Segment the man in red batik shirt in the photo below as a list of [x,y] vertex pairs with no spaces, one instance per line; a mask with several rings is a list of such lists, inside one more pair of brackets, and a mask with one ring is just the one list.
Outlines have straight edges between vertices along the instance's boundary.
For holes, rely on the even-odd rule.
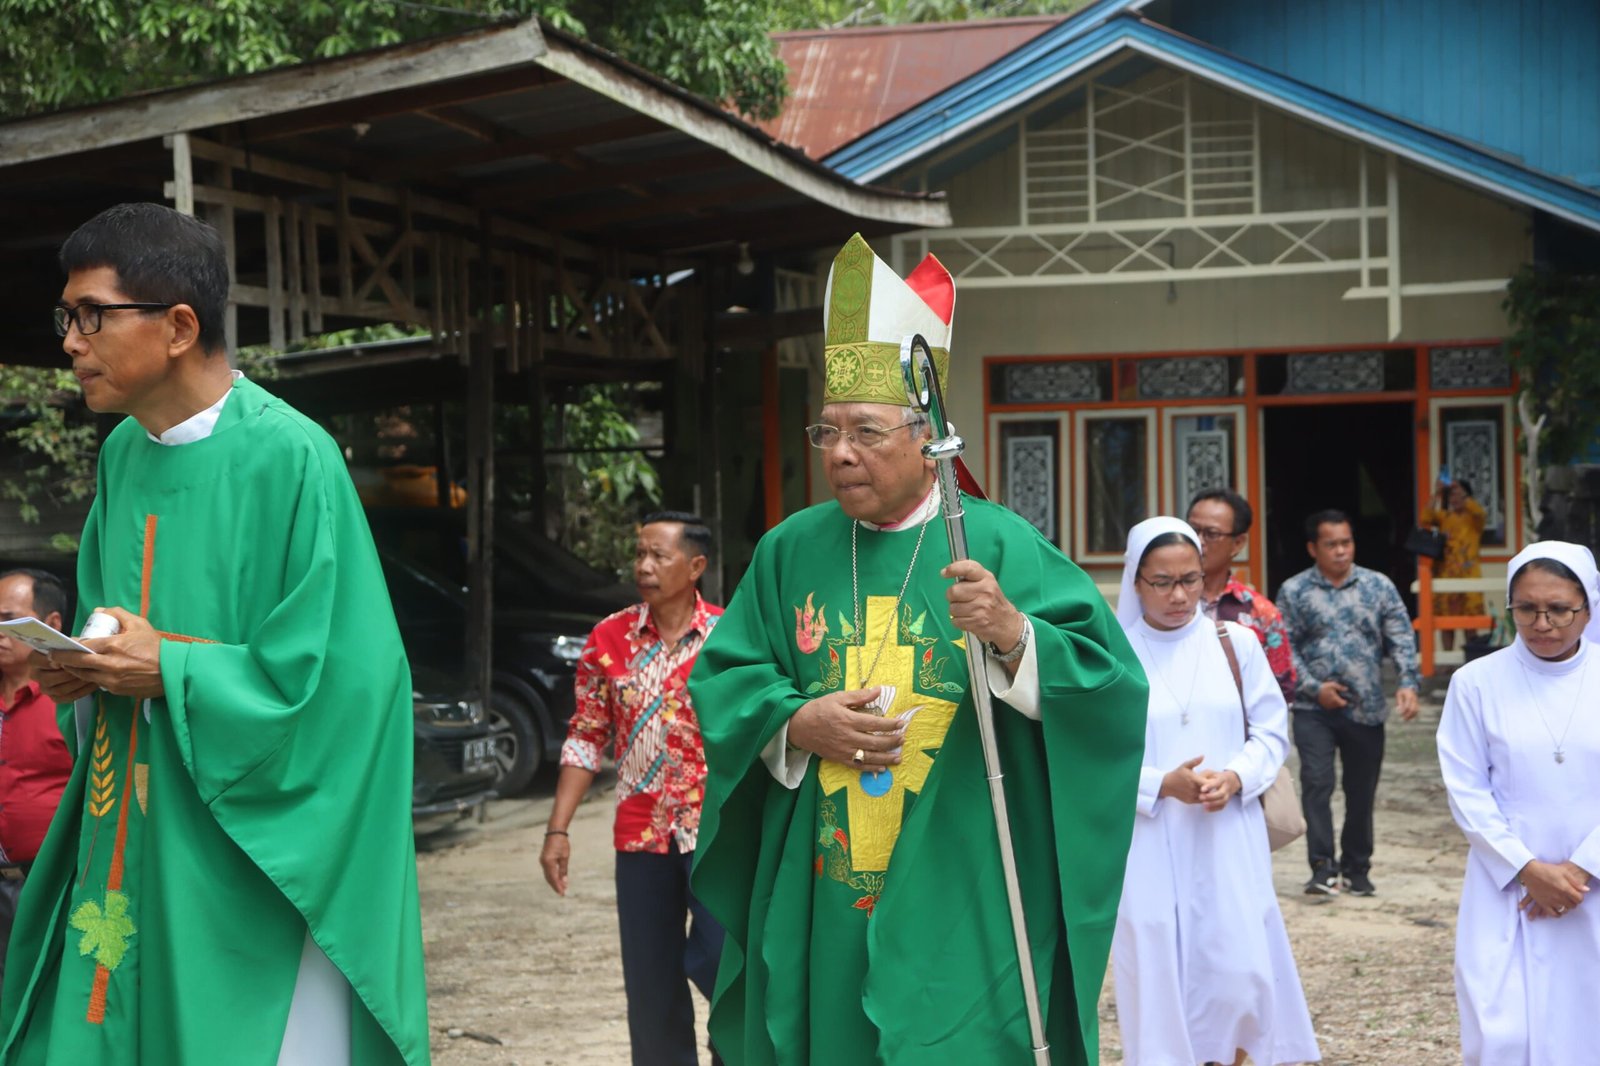
[[1201,609],[1214,621],[1234,621],[1254,631],[1264,648],[1269,665],[1288,703],[1293,706],[1296,677],[1288,635],[1281,613],[1267,597],[1232,574],[1232,561],[1243,548],[1253,521],[1252,507],[1240,494],[1220,488],[1199,492],[1191,502],[1186,520],[1203,542],[1202,565],[1204,577]]
[[602,754],[611,747],[618,775],[615,823],[617,902],[633,1065],[638,1066],[697,1066],[693,1001],[685,978],[711,997],[724,931],[689,892],[689,875],[699,827],[706,771],[700,730],[686,684],[698,653],[723,610],[702,600],[697,586],[709,560],[711,533],[698,517],[677,511],[647,515],[638,535],[634,572],[642,603],[608,617],[594,628],[579,660],[576,679],[576,709],[561,756],[561,771],[540,860],[546,880],[558,894],[566,895],[570,842],[567,830],[577,806],[598,773]]
[[[72,760],[58,725],[55,701],[45,695],[31,675],[29,647],[0,635],[0,976],[22,886],[58,805],[72,768]],[[0,621],[33,616],[60,630],[67,603],[63,588],[55,576],[41,570],[19,569],[0,574]]]

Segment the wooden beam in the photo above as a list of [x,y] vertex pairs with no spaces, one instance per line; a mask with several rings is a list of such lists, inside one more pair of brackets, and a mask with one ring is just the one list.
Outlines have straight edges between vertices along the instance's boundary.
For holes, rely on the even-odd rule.
[[550,157],[554,153],[660,132],[660,124],[642,113],[618,120],[585,126],[538,137],[518,137],[476,148],[453,152],[440,157],[395,159],[382,169],[391,181],[400,181],[528,156]]
[[554,35],[545,39],[547,50],[536,63],[631,110],[650,115],[666,127],[680,131],[706,145],[722,149],[739,162],[783,184],[813,203],[830,205],[834,210],[865,222],[878,221],[900,228],[948,227],[952,222],[945,202],[902,195],[857,184],[775,142],[755,128],[728,115],[713,104],[655,81],[634,76],[573,40]]
[[707,189],[702,187],[692,192],[669,196],[654,196],[637,202],[566,215],[560,220],[564,229],[576,232],[606,228],[615,224],[644,218],[689,212],[762,194],[781,193],[786,191],[769,180],[763,180]]
[[551,179],[541,179],[535,176],[476,185],[474,191],[475,202],[483,206],[528,206],[629,184],[647,184],[663,179],[709,173],[739,166],[723,152],[704,151],[684,154],[663,160],[651,160],[646,167],[636,163],[606,166],[593,165],[582,173]]
[[376,52],[310,63],[187,88],[134,96],[100,105],[6,123],[0,133],[0,157],[6,165],[72,154],[189,131],[284,114],[354,97],[369,98],[404,89],[424,87],[439,104],[442,83],[533,63],[548,50],[536,19],[507,26],[498,26],[468,34],[402,45]]
[[787,338],[809,335],[822,332],[825,321],[824,309],[820,306],[762,313],[732,314],[718,314],[714,331],[719,342],[732,346],[765,346]]
[[416,114],[489,143],[494,143],[504,138],[508,134],[505,129],[491,122],[481,119],[458,107],[430,107],[421,109]]

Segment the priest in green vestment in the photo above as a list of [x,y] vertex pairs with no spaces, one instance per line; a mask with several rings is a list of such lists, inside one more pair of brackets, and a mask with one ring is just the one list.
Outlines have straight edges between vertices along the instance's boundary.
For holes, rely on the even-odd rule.
[[1147,682],[1112,613],[1090,579],[1018,515],[979,498],[963,498],[972,560],[952,564],[931,463],[919,451],[931,427],[907,402],[897,359],[902,337],[915,332],[928,339],[943,378],[955,292],[949,275],[931,255],[903,281],[857,236],[837,255],[828,285],[825,405],[808,435],[822,451],[835,500],[798,513],[766,535],[691,678],[710,770],[693,889],[728,931],[710,1023],[711,1040],[729,1064],[923,1065],[1032,1063],[1029,1030],[963,642],[984,643],[1023,902],[1053,1063],[1094,1063],[1098,1057],[1097,1002],[1111,941],[1133,819],[1144,732]]
[[86,642],[96,653],[58,653],[40,674],[75,753],[75,770],[25,886],[0,995],[0,1061],[7,1066],[142,1064],[154,1066],[418,1066],[430,1058],[410,801],[413,747],[409,672],[372,540],[338,446],[313,422],[229,368],[221,350],[228,281],[224,247],[211,227],[157,204],[128,204],[108,209],[72,234],[60,253],[68,278],[55,320],[91,410],[127,414],[101,448],[95,500],[80,541],[78,622],[101,606],[121,623],[120,634]]

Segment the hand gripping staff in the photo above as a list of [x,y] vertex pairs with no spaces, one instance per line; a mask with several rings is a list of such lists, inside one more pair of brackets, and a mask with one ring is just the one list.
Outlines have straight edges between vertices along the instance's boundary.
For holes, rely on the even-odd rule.
[[[998,748],[994,730],[992,700],[987,674],[987,660],[980,641],[970,637],[965,643],[971,688],[978,724],[1018,960],[1034,1058],[1036,1066],[1049,1066],[1050,1057],[1045,1035],[1013,847]],[[922,447],[924,457],[935,460],[943,513],[953,562],[969,559],[962,506],[955,467],[965,445],[947,421],[946,411],[928,343],[920,333],[905,337],[900,352],[901,369],[911,407],[927,413],[936,436]]]

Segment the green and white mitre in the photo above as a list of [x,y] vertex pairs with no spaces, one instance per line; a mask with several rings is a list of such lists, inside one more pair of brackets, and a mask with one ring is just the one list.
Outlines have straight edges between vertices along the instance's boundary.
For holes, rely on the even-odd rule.
[[858,233],[837,254],[830,271],[825,298],[826,314],[824,403],[847,402],[883,403],[904,406],[908,401],[900,367],[900,347],[907,336],[920,333],[929,344],[941,387],[947,389],[949,352],[955,293],[953,277],[937,258],[929,254],[905,280],[877,256]]

